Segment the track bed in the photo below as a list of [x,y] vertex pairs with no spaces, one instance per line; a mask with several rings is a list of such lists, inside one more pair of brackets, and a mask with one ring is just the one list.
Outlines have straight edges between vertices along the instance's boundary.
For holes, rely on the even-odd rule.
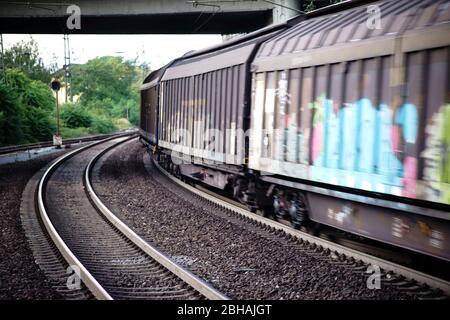
[[243,299],[412,299],[420,297],[383,282],[380,290],[367,289],[367,279],[366,268],[340,261],[338,257],[331,258],[301,245],[296,241],[283,238],[272,232],[266,231],[227,214],[224,210],[199,199],[166,178],[150,163],[149,158],[141,144],[136,141],[132,141],[109,153],[99,162],[93,176],[93,183],[101,198],[116,214],[146,240],[156,244],[160,249],[179,261],[196,274],[210,282],[218,289],[232,298]]

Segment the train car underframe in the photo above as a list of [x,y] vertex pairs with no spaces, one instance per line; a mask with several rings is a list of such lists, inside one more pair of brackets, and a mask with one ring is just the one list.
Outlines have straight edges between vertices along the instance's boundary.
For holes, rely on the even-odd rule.
[[237,201],[244,204],[253,212],[259,211],[263,216],[271,216],[275,219],[284,219],[289,220],[294,228],[306,227],[316,229],[321,225],[326,225],[364,237],[422,253],[442,259],[450,261],[450,222],[446,211],[388,200],[378,197],[372,197],[339,190],[334,190],[320,186],[311,185],[293,180],[288,180],[278,176],[266,176],[251,170],[247,170],[243,167],[225,168],[218,165],[190,162],[171,161],[175,158],[170,150],[159,149],[156,153],[160,163],[165,169],[186,182],[200,183],[218,190]]

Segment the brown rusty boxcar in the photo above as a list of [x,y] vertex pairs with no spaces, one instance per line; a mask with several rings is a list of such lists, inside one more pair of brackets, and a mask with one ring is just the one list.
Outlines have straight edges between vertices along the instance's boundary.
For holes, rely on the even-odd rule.
[[[254,133],[250,150],[250,168],[287,175],[294,174],[299,177],[349,187],[450,204],[449,179],[430,175],[427,171],[427,137],[438,118],[446,114],[449,90],[448,80],[449,34],[449,1],[385,1],[374,4],[380,7],[380,29],[367,27],[367,6],[305,21],[288,31],[264,43],[253,63],[255,92],[252,112]],[[442,153],[442,161],[442,166],[448,167],[448,156]],[[440,182],[444,183],[436,190],[430,185]],[[258,131],[266,129],[266,140]]]
[[[209,51],[192,54],[187,54],[170,65],[165,71],[161,79],[161,83],[159,147],[163,148],[172,157],[189,160],[185,163],[177,164],[177,168],[182,174],[199,178],[204,182],[223,189],[229,178],[227,171],[236,172],[245,161],[246,156],[245,137],[245,131],[248,127],[248,122],[250,87],[251,82],[249,69],[250,63],[260,43],[280,30],[284,25],[270,27],[235,41],[228,42]],[[220,170],[212,174],[198,175],[199,167],[191,164],[191,160],[196,164],[206,164]],[[208,169],[203,168],[201,172],[206,173]]]
[[[450,203],[450,117],[449,85],[450,1],[405,0],[401,1],[381,1],[351,9],[309,19],[263,43],[253,61],[252,133],[250,139],[249,168],[272,174],[261,176],[262,181],[311,192],[306,194],[310,209],[310,218],[342,229],[450,258],[450,242],[443,236],[450,233],[448,208]],[[299,181],[323,183],[328,186],[324,189],[304,184]],[[366,192],[382,195],[384,201],[368,196]],[[419,215],[402,215],[398,210],[405,210]],[[331,195],[356,202],[347,202],[328,197]],[[439,224],[430,217],[443,219]],[[353,192],[366,195],[358,198]]]
[[160,79],[164,72],[165,67],[152,72],[145,78],[143,84],[140,89],[141,100],[140,103],[141,106],[140,111],[140,129],[141,137],[145,139],[153,145],[157,144],[158,134],[157,136],[159,105],[159,89]]

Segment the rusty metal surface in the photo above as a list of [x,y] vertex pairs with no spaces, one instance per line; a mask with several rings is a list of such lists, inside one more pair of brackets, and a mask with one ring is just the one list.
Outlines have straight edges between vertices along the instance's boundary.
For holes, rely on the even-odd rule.
[[308,193],[307,195],[311,208],[310,214],[312,219],[318,222],[367,237],[438,257],[442,259],[450,260],[450,243],[446,240],[446,235],[450,234],[450,222],[447,220],[439,220],[423,216],[410,214],[405,212],[385,209],[381,210],[377,207],[341,199],[320,195],[313,193]]
[[251,53],[254,49],[256,44],[255,44],[254,40],[245,45],[241,45],[236,48],[227,48],[224,50],[210,54],[204,57],[190,59],[177,61],[174,65],[168,68],[161,80],[165,81],[173,79],[177,79],[190,76],[207,73],[245,63]]
[[449,60],[450,0],[438,1],[387,1],[373,3],[381,9],[381,29],[367,27],[367,12],[364,6],[326,16],[306,20],[262,44],[252,66],[254,81],[252,101],[251,128],[265,132],[251,132],[249,167],[255,170],[373,192],[450,205],[449,99]]
[[265,42],[261,47],[256,57],[275,56],[292,52],[334,45],[338,43],[368,39],[377,36],[386,35],[400,32],[402,28],[409,30],[442,23],[448,21],[450,8],[447,0],[443,1],[427,0],[404,0],[400,1],[396,0],[390,0],[388,1],[379,1],[371,4],[379,7],[383,25],[381,29],[372,29],[367,28],[366,23],[368,19],[367,6],[362,6],[330,15],[305,20],[287,31]]
[[[224,160],[225,157],[230,156],[234,159],[239,155],[245,154],[242,149],[245,144],[234,136],[236,129],[243,129],[242,104],[244,99],[245,89],[242,84],[245,74],[245,67],[242,63],[202,74],[162,81],[169,90],[162,91],[167,103],[163,104],[161,134],[162,146],[171,149],[176,149],[186,154],[194,155],[211,160]],[[180,130],[185,130],[183,134]],[[216,134],[213,130],[218,130]]]
[[160,101],[165,101],[161,104],[160,129],[160,146],[190,156],[194,156],[210,163],[226,161],[230,163],[240,164],[244,162],[245,152],[244,130],[247,128],[245,110],[250,90],[247,79],[247,72],[250,59],[261,42],[289,25],[285,24],[275,27],[265,29],[251,36],[247,35],[238,41],[233,41],[217,47],[217,50],[205,50],[204,52],[190,53],[174,61],[171,65],[167,67],[161,79],[162,86],[167,89],[161,90]]
[[[252,113],[252,128],[262,127],[263,139],[257,137],[261,132],[256,131],[251,135],[250,168],[267,172],[354,188],[446,204],[450,204],[448,176],[449,161],[447,120],[448,98],[448,47],[406,54],[404,66],[400,69],[395,67],[394,57],[383,57],[352,61],[346,63],[316,66],[280,72],[257,73],[254,77],[262,83],[254,89]],[[288,105],[281,111],[279,105],[282,100],[288,100]],[[285,85],[277,74],[284,74],[289,83]],[[295,78],[299,73],[301,78],[301,86]],[[284,97],[281,93],[287,85],[288,89]],[[399,72],[403,75],[400,79],[395,74]]]
[[156,144],[158,139],[158,130],[159,92],[159,88],[160,80],[165,71],[166,67],[170,65],[170,62],[168,65],[152,72],[145,78],[143,84],[140,89],[141,98],[140,103],[140,128],[145,132],[145,136],[151,143]]
[[[448,135],[448,47],[450,43],[448,38],[450,1],[412,0],[374,2],[381,9],[381,28],[367,28],[368,13],[366,5],[316,18],[307,17],[297,25],[278,35],[267,33],[261,38],[269,38],[260,48],[253,64],[253,86],[250,122],[251,127],[249,164],[252,169],[392,195],[446,204],[450,203]],[[162,84],[160,127],[161,146],[199,159],[238,164],[244,163],[245,147],[244,139],[235,136],[235,130],[247,129],[245,114],[246,94],[249,90],[246,81],[246,63],[259,38],[246,37],[245,40],[195,54],[189,54],[175,61],[164,74]],[[214,129],[220,130],[219,134],[210,132]]]

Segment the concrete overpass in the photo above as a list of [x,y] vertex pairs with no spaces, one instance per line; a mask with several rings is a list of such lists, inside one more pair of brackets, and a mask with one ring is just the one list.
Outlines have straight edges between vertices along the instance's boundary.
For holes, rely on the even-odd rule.
[[[213,33],[226,34],[248,32],[273,23],[281,22],[300,13],[299,9],[305,0],[200,0],[196,1],[176,0],[69,0],[62,1],[51,0],[25,1],[0,1],[0,33],[27,33],[114,34],[143,33],[147,34],[166,33]],[[79,19],[80,27],[76,29],[77,7],[80,11]]]

